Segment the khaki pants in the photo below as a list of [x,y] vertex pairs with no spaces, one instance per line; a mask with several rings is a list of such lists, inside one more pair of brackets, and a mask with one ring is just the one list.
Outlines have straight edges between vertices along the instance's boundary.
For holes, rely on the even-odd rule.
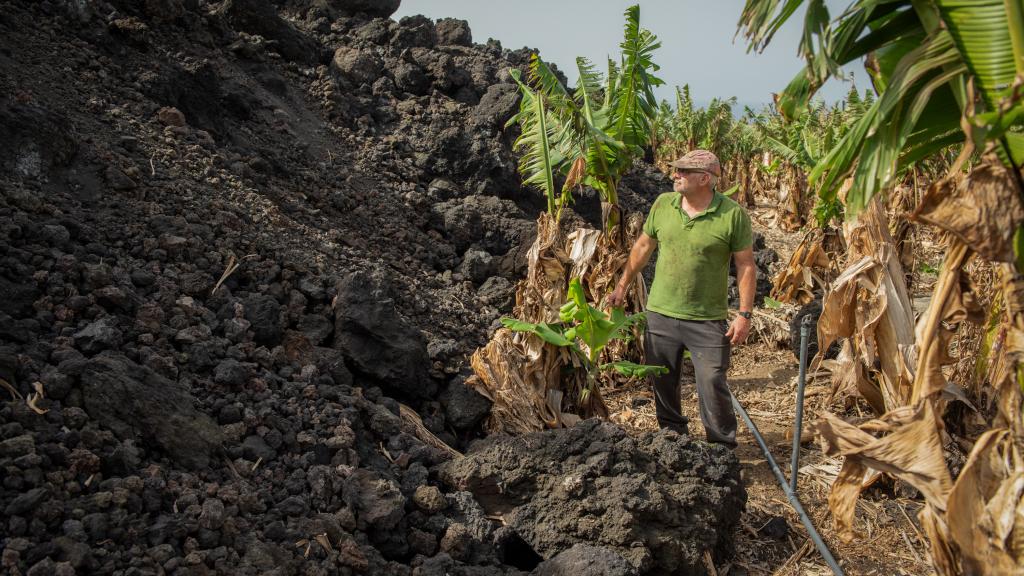
[[701,419],[704,425],[708,441],[736,447],[736,421],[725,376],[729,367],[731,345],[725,336],[727,320],[696,321],[675,319],[648,310],[645,338],[646,364],[666,366],[669,370],[667,374],[653,378],[658,426],[686,434],[688,420],[681,412],[680,389],[680,373],[684,351],[689,350],[694,367]]

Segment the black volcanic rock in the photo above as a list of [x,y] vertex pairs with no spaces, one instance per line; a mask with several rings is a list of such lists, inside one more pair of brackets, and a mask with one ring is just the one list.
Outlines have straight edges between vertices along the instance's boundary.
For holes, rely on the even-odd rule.
[[123,439],[141,438],[165,451],[175,461],[188,468],[206,468],[220,451],[224,438],[220,430],[210,417],[195,410],[193,398],[184,387],[116,353],[107,353],[93,358],[85,367],[81,376],[85,408],[89,415]]
[[339,283],[335,319],[335,345],[349,358],[360,373],[367,375],[401,396],[408,398],[430,398],[437,390],[427,374],[428,358],[425,340],[398,314],[386,279],[382,275],[358,272],[349,276]]
[[230,24],[238,30],[260,35],[275,42],[275,48],[285,57],[296,62],[309,65],[317,62],[318,56],[314,41],[297,30],[278,15],[277,11],[269,0],[226,0],[219,10]]
[[591,418],[572,428],[546,431],[513,438],[486,439],[464,458],[448,462],[438,469],[446,486],[471,492],[487,514],[501,509],[507,525],[543,558],[553,559],[575,546],[596,542],[628,561],[640,573],[703,573],[703,553],[709,549],[726,556],[731,553],[733,533],[746,500],[736,456],[726,448],[697,441],[668,430],[648,432],[635,439],[613,424]]
[[[399,2],[327,0],[113,0],[82,2],[13,0],[0,9],[0,85],[6,89],[0,116],[0,376],[40,411],[19,400],[0,404],[0,545],[5,569],[20,574],[118,573],[519,575],[546,559],[569,570],[589,562],[614,568],[619,551],[578,548],[550,556],[554,547],[528,530],[525,511],[516,530],[488,519],[489,501],[440,482],[437,465],[453,457],[438,441],[459,445],[477,436],[490,402],[462,384],[469,355],[487,340],[496,317],[509,311],[545,199],[522,188],[511,146],[519,130],[504,125],[517,110],[520,96],[507,71],[526,68],[532,51],[473,44],[468,22],[414,17],[390,20]],[[628,211],[644,211],[666,182],[640,165],[619,187],[619,203]],[[601,216],[592,195],[566,210],[566,223]],[[643,486],[659,494],[676,480],[666,474]],[[535,452],[547,455],[564,444],[555,433]],[[624,462],[644,458],[625,449]],[[721,489],[709,479],[710,500]]]

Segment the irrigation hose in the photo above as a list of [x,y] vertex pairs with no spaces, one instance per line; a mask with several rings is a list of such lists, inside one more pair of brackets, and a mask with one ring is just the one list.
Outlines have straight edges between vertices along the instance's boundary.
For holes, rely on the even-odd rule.
[[793,493],[797,493],[798,470],[802,429],[804,397],[805,390],[808,346],[808,340],[812,316],[808,314],[802,318],[800,330],[801,337],[799,357],[799,370],[793,443],[792,447],[791,464],[790,487]]
[[743,420],[759,445],[779,483],[793,507],[799,515],[800,519],[821,555],[836,576],[845,576],[843,571],[824,542],[803,508],[795,492],[791,490],[789,485],[767,446],[756,426],[734,395],[731,395],[732,404]]

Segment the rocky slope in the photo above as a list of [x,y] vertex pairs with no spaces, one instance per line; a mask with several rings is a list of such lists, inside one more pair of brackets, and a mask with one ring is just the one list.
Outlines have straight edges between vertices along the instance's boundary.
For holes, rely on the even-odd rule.
[[[625,558],[628,570],[666,571],[579,535],[550,541],[562,528],[495,527],[473,494],[440,480],[448,453],[422,441],[398,401],[413,406],[427,429],[449,444],[463,447],[488,409],[486,401],[462,385],[467,354],[483,343],[499,315],[508,312],[542,198],[520,188],[505,123],[519,103],[506,69],[525,65],[529,52],[473,43],[467,22],[390,17],[399,3],[337,0],[46,0],[0,2],[0,378],[6,383],[0,415],[0,543],[3,569],[15,574],[287,574],[518,573],[571,548],[565,565],[590,557]],[[626,180],[622,196],[626,210],[643,210],[668,182],[647,167]],[[701,536],[701,545],[726,555],[733,518],[713,516],[720,525]],[[569,218],[593,223],[600,217],[597,200],[583,198]],[[736,471],[734,458],[708,452],[702,465]],[[688,450],[689,440],[669,435],[659,440],[663,450]],[[646,470],[650,476],[631,490],[669,480]]]

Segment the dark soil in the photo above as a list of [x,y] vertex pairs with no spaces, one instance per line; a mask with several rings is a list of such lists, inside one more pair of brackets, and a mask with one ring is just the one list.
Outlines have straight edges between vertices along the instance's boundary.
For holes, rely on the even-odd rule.
[[[460,449],[477,436],[488,402],[463,385],[467,358],[510,310],[543,198],[521,187],[510,148],[516,129],[503,129],[519,103],[507,69],[525,66],[530,52],[473,43],[467,22],[416,17],[389,20],[399,1],[272,0],[28,0],[0,3],[0,375],[13,392],[0,391],[0,544],[3,570],[13,574],[512,574],[534,568],[548,574],[593,558],[626,558],[625,570],[669,572],[673,569],[602,542],[529,519],[502,528],[480,513],[478,497],[441,481],[448,454],[421,441],[400,414],[399,401],[417,410],[427,430]],[[678,549],[728,555],[734,520],[706,510],[727,498],[715,479],[679,487],[674,476],[700,469],[735,470],[735,460],[690,440],[657,437],[658,451],[697,455],[684,467],[633,446],[607,447],[603,457],[635,466],[643,480],[620,488],[634,499],[694,490],[652,527],[631,516],[640,544],[675,535],[681,523],[717,517]],[[642,211],[670,183],[651,167],[639,166],[619,190],[625,211]],[[596,196],[584,194],[566,220],[596,225],[601,211]],[[624,471],[597,472],[595,478],[615,483]],[[558,444],[559,434],[545,433],[530,442]],[[541,484],[523,498],[551,497]],[[619,433],[588,422],[605,436]]]

